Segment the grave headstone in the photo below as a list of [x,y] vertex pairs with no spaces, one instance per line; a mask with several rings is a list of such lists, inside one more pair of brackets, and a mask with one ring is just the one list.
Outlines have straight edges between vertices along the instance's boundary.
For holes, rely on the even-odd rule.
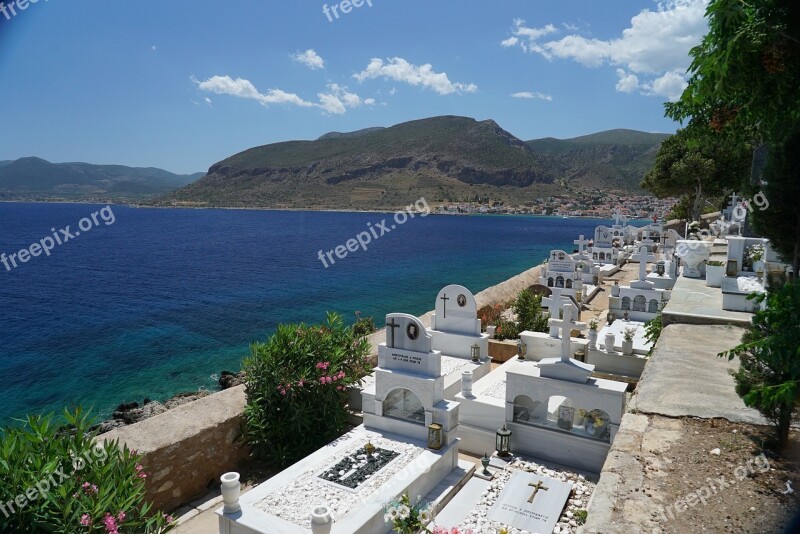
[[527,472],[517,471],[510,478],[490,510],[488,515],[489,519],[511,527],[530,532],[553,532],[572,489],[572,484]]

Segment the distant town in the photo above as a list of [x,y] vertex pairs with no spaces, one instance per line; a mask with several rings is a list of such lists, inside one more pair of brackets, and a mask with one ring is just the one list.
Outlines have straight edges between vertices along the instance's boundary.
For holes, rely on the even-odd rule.
[[677,202],[676,198],[659,199],[652,196],[610,193],[593,190],[583,193],[580,197],[561,195],[542,197],[516,205],[500,201],[484,201],[449,203],[438,204],[433,210],[436,214],[497,214],[520,215],[543,215],[569,217],[581,217],[611,219],[615,210],[631,219],[666,219]]

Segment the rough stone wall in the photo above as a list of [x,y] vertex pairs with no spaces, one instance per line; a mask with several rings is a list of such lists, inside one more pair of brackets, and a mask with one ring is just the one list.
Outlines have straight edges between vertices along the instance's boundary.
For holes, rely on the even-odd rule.
[[98,440],[116,440],[143,455],[148,493],[147,498],[153,502],[156,509],[170,511],[206,493],[225,472],[236,470],[238,463],[248,457],[247,448],[238,444],[237,440],[243,424],[243,412],[246,402],[243,385],[202,398],[136,424],[114,430],[98,437]]

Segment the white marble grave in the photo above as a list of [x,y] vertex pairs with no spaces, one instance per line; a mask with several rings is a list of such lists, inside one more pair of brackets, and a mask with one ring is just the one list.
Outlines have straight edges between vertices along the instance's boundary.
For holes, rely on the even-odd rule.
[[572,490],[572,484],[531,473],[516,471],[506,483],[498,498],[489,511],[488,519],[492,520],[507,526],[530,532],[552,532],[564,508]]
[[571,294],[574,298],[582,288],[583,281],[581,273],[576,271],[577,262],[568,254],[562,250],[552,250],[547,263],[540,278],[540,284],[552,288],[556,287],[571,290]]
[[477,305],[473,294],[466,288],[460,285],[448,285],[437,294],[434,311],[431,322],[432,326],[428,330],[432,337],[433,350],[440,350],[443,355],[460,358],[471,359],[473,345],[478,344],[481,360],[486,360],[488,356],[488,343],[489,335],[481,332],[481,322],[477,315]]

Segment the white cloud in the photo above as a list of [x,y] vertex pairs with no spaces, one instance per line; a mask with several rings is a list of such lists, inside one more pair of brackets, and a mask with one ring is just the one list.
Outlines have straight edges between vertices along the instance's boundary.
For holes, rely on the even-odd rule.
[[618,68],[616,71],[618,78],[616,86],[617,91],[627,93],[631,93],[640,87],[638,77],[631,73],[627,73],[624,69]]
[[[265,106],[273,104],[284,104],[307,108],[312,107],[321,108],[325,114],[344,114],[347,110],[357,108],[363,105],[370,106],[376,104],[373,98],[363,99],[357,94],[350,91],[346,87],[333,83],[327,85],[327,91],[318,93],[318,103],[308,101],[293,93],[289,93],[279,89],[271,89],[265,93],[259,92],[251,81],[241,78],[233,79],[228,76],[213,76],[205,81],[199,81],[192,77],[191,79],[201,90],[217,94],[232,96],[256,101]],[[204,97],[205,102],[209,105],[212,103],[210,97]]]
[[360,96],[355,93],[350,92],[346,87],[339,86],[338,84],[333,83],[328,85],[328,92],[317,94],[321,102],[317,105],[327,113],[332,114],[344,114],[347,109],[353,109],[365,105],[370,105],[374,103],[374,99],[370,99],[362,100]]
[[687,83],[684,74],[680,71],[670,71],[648,83],[643,85],[644,93],[664,97],[671,101],[675,101],[679,98],[686,87]]
[[506,39],[501,42],[501,45],[505,47],[511,47],[517,45],[519,42],[519,38],[513,36]]
[[577,25],[569,23],[562,23],[563,27],[567,30],[572,31],[576,31],[580,28]]
[[293,60],[302,64],[312,70],[324,69],[324,61],[322,57],[318,55],[316,51],[312,49],[308,49],[308,50],[290,55]]
[[151,50],[155,52],[156,50],[157,52],[157,47],[156,45],[152,45]]
[[537,99],[549,101],[553,100],[552,96],[550,95],[539,92],[523,91],[525,92],[518,92],[511,95],[513,98],[524,99]]
[[[537,52],[548,60],[568,59],[588,67],[607,65],[618,67],[617,91],[632,92],[639,88],[643,89],[645,94],[656,95],[674,99],[680,94],[681,87],[686,87],[684,74],[690,63],[689,51],[701,41],[708,29],[704,14],[709,0],[666,0],[658,3],[657,10],[646,9],[631,18],[630,25],[618,37],[607,39],[588,38],[578,34],[567,35],[557,40],[545,41],[541,39],[552,25],[541,28],[526,28],[524,21],[515,20],[514,36],[527,36],[529,41],[518,43],[524,52]],[[566,28],[571,30],[572,26],[564,24]],[[642,82],[641,77],[649,79]]]
[[267,106],[271,104],[289,104],[304,107],[310,107],[315,104],[304,100],[296,94],[286,92],[279,89],[271,89],[265,93],[260,93],[250,81],[242,78],[233,79],[229,76],[214,76],[202,82],[193,80],[201,90],[218,94],[228,95],[257,101],[263,105]]
[[405,83],[414,86],[420,86],[431,89],[441,95],[446,95],[454,93],[472,93],[477,91],[477,86],[471,83],[467,84],[450,81],[446,73],[438,73],[434,71],[432,65],[428,64],[417,66],[402,58],[394,57],[385,61],[374,57],[363,72],[354,74],[353,77],[360,82],[370,79],[382,78]]

